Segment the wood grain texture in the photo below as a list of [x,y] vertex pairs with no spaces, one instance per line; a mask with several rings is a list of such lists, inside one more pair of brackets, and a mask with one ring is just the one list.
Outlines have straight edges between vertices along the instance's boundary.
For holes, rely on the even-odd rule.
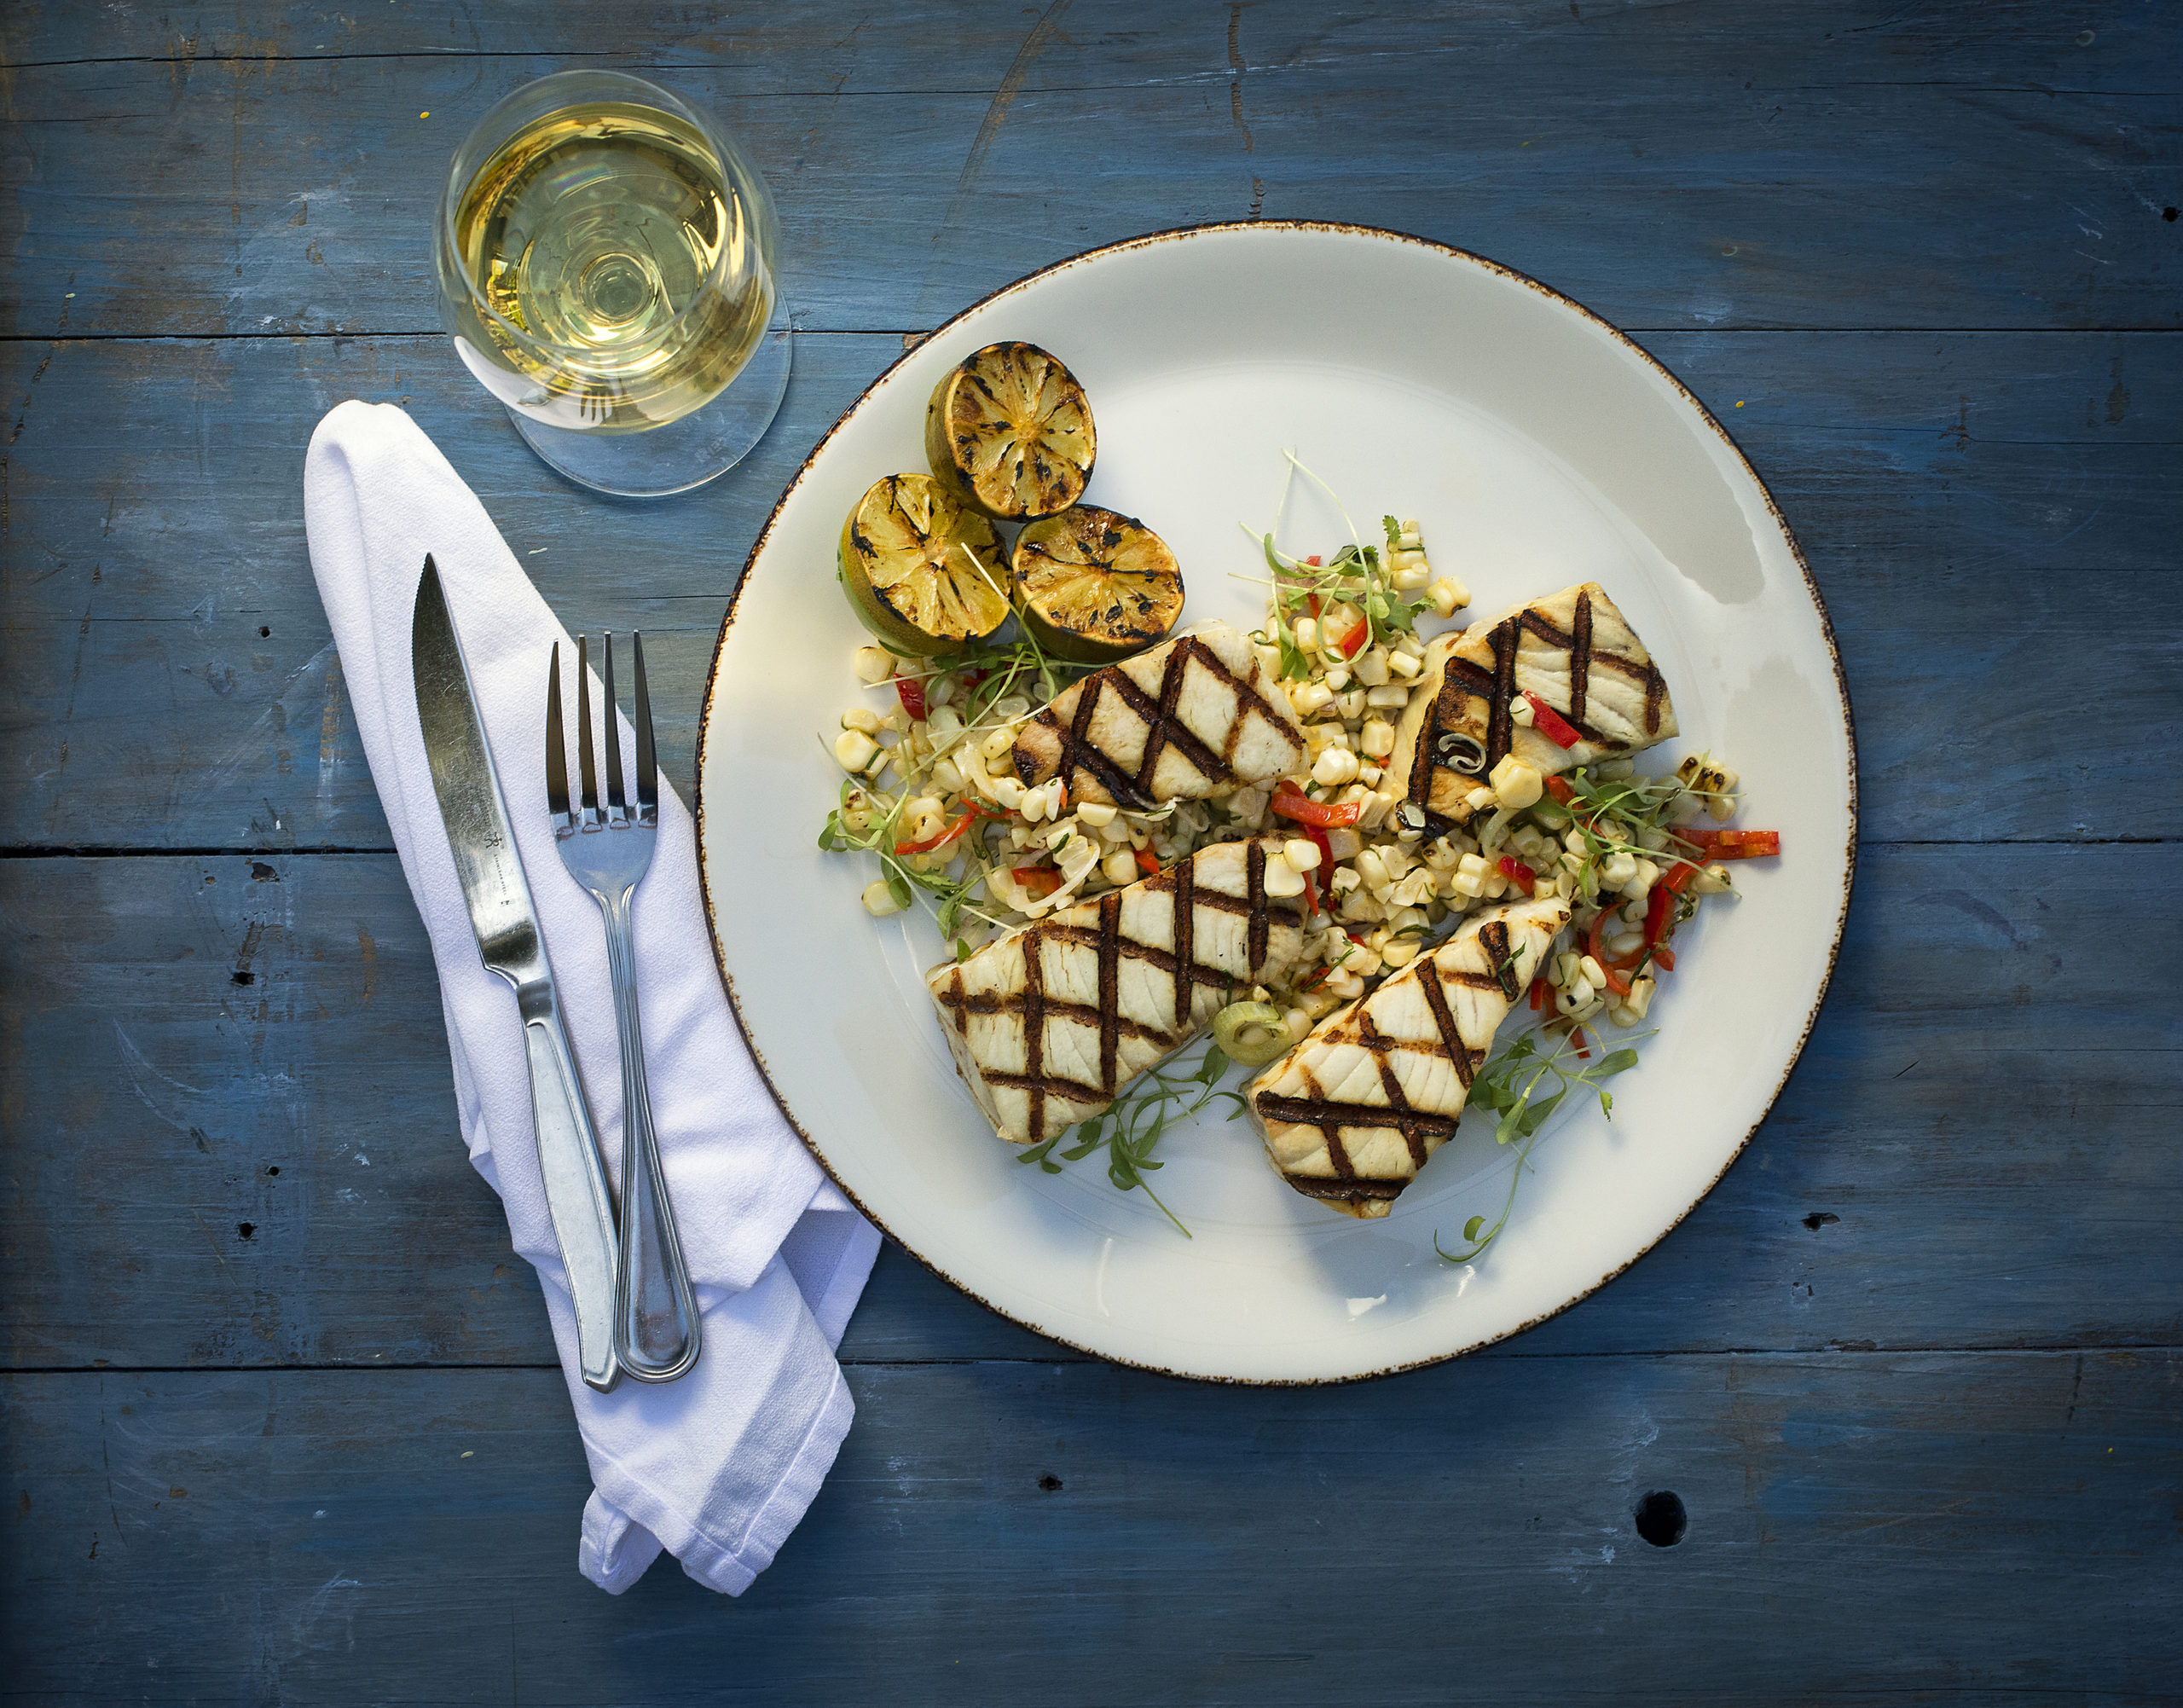
[[[0,9],[0,1392],[11,1522],[0,1549],[0,1696],[37,1702],[1360,1704],[2183,1701],[2183,1333],[2178,1024],[2161,974],[2183,835],[2174,469],[2183,431],[2183,29],[2157,0],[1948,0],[1929,5],[1492,0],[1332,9],[1294,0],[703,7],[677,2],[20,1]],[[1629,1276],[1530,1335],[1451,1366],[1340,1391],[1214,1390],[1111,1369],[1005,1324],[889,1248],[843,1346],[860,1421],[808,1521],[741,1601],[711,1597],[663,1563],[614,1601],[572,1569],[585,1472],[536,1288],[457,1137],[432,970],[359,751],[302,542],[299,468],[316,420],[344,396],[404,402],[479,493],[543,593],[573,626],[646,628],[671,773],[686,779],[713,632],[753,536],[806,449],[914,333],[1034,267],[1149,228],[1258,215],[1389,224],[1517,265],[1639,335],[1738,436],[1798,533],[1837,624],[1859,718],[1865,849],[1834,993],[1772,1119],[1718,1190]],[[627,66],[710,103],[753,148],[783,206],[798,365],[778,428],[744,468],[683,501],[608,506],[555,482],[455,368],[437,333],[424,240],[451,148],[499,93],[575,64]],[[1630,1514],[1655,1489],[1687,1503],[1688,1538],[1651,1548]]]
[[[558,1372],[89,1374],[9,1381],[10,1474],[30,1500],[5,1532],[11,1694],[51,1704],[204,1701],[508,1705],[1020,1702],[1060,1705],[1563,1704],[1657,1698],[1688,1703],[2155,1702],[2183,1694],[2175,1496],[2183,1359],[2167,1352],[1476,1359],[1361,1389],[1207,1390],[1095,1364],[866,1367],[850,1372],[860,1417],[824,1491],[774,1566],[739,1602],[710,1596],[664,1565],[612,1601],[570,1569],[587,1479]],[[1633,1533],[1634,1506],[1660,1490],[1684,1502],[1686,1539],[1661,1549]]]
[[[15,439],[0,466],[0,571],[9,669],[0,680],[0,846],[287,848],[391,845],[346,706],[304,547],[299,492],[302,452],[320,415],[346,395],[403,402],[470,481],[545,595],[572,628],[642,628],[651,640],[663,763],[687,787],[702,686],[720,617],[750,546],[804,451],[901,349],[895,337],[804,336],[783,418],[749,464],[688,498],[643,507],[603,505],[553,478],[455,365],[441,338],[0,344],[0,407],[12,408]],[[1832,608],[1859,715],[1867,837],[1951,841],[2174,836],[2183,830],[2178,792],[2136,787],[2139,750],[2183,745],[2183,616],[2155,593],[2177,569],[2167,474],[2183,445],[2183,339],[2167,335],[1712,334],[1653,334],[1646,341],[1736,432],[1791,519]],[[1997,680],[2097,684],[2104,715],[2133,739],[2091,743],[2049,695],[1996,696]],[[118,419],[152,424],[112,443]]]
[[[866,14],[820,9],[773,27],[624,4],[602,17],[477,24],[472,7],[406,7],[356,27],[316,6],[165,7],[119,30],[152,58],[108,49],[103,14],[20,8],[9,32],[11,125],[0,160],[0,229],[18,233],[4,330],[20,334],[421,331],[437,326],[426,258],[433,204],[455,144],[495,98],[547,72],[605,60],[659,75],[725,117],[768,178],[783,211],[788,294],[805,327],[917,330],[1031,269],[1086,246],[1174,224],[1265,215],[1385,224],[1473,248],[1552,282],[1623,326],[2148,327],[2183,325],[2169,276],[2183,237],[2160,217],[2182,158],[2183,54],[2151,5],[2107,3],[2063,20],[2028,0],[1909,25],[1882,4],[1780,9],[1759,28],[1738,0],[1671,9],[1547,3],[1359,10],[1338,18],[1302,1],[1154,9],[1124,0],[1063,0],[1040,10],[953,5]],[[119,184],[100,162],[131,162]]]
[[[510,1252],[496,1204],[463,1158],[429,953],[392,857],[295,855],[269,858],[42,860],[0,863],[0,1031],[10,1063],[4,1115],[18,1196],[0,1208],[0,1293],[11,1300],[5,1358],[12,1367],[552,1363],[534,1277]],[[2052,848],[1907,847],[1868,849],[1834,990],[1798,1073],[1750,1154],[1658,1252],[1595,1299],[1506,1348],[1512,1356],[1841,1347],[2094,1347],[2183,1340],[2183,1160],[2167,1109],[2183,1063],[2183,1023],[2137,979],[2116,979],[2110,945],[2134,931],[2145,897],[2183,887],[2183,854],[2169,844]],[[1003,1323],[900,1261],[877,1279],[843,1347],[850,1359],[1073,1356]],[[1704,1025],[1705,1003],[1734,1001],[1694,957],[1671,1024]],[[985,1143],[965,1105],[964,1143]]]

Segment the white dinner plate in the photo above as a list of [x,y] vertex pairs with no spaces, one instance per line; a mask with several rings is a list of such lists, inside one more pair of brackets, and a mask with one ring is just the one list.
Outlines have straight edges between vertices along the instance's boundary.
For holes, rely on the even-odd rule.
[[[1825,991],[1848,903],[1855,846],[1855,764],[1847,694],[1821,598],[1769,495],[1728,437],[1671,373],[1603,321],[1530,280],[1477,257],[1388,231],[1267,222],[1165,232],[1074,257],[1003,289],[941,327],[875,381],[808,458],[756,543],[724,622],[703,714],[698,804],[702,869],[719,964],[742,1026],[784,1109],[828,1172],[875,1222],[944,1278],[1021,1324],[1112,1360],[1208,1380],[1306,1383],[1384,1374],[1463,1353],[1528,1328],[1597,1289],[1662,1238],[1708,1191],[1757,1130],[1802,1048]],[[1472,619],[1586,579],[1605,587],[1665,671],[1683,736],[1640,760],[1647,770],[1709,748],[1742,773],[1745,824],[1781,831],[1783,858],[1739,866],[1740,898],[1711,904],[1679,937],[1636,1068],[1617,1080],[1612,1124],[1592,1101],[1559,1119],[1534,1148],[1507,1231],[1473,1265],[1444,1261],[1470,1215],[1497,1213],[1514,1162],[1476,1114],[1380,1222],[1358,1223],[1295,1194],[1275,1176],[1250,1126],[1216,1108],[1163,1138],[1155,1185],[1193,1236],[1178,1234],[1141,1192],[1118,1192],[1097,1156],[1054,1176],[1020,1165],[981,1118],[956,1074],[920,976],[946,952],[926,912],[875,921],[859,905],[873,862],[815,847],[840,781],[825,750],[859,692],[849,659],[866,639],[835,580],[837,538],[852,502],[881,476],[923,469],[926,399],[947,368],[986,344],[1017,339],[1050,348],[1084,383],[1096,416],[1099,453],[1086,500],[1141,518],[1173,547],[1187,575],[1186,622],[1216,617],[1250,629],[1265,617],[1255,534],[1272,524],[1288,448],[1341,495],[1369,541],[1383,512],[1420,519],[1431,563],[1468,583]],[[1328,553],[1351,537],[1335,508],[1300,481],[1279,520],[1284,549]]]

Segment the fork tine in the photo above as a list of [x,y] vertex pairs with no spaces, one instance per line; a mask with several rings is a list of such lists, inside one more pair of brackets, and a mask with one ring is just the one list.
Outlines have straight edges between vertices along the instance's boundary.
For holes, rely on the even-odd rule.
[[611,630],[603,634],[605,708],[604,744],[610,820],[619,823],[626,819],[626,796],[618,732],[618,709],[614,674],[614,658]]
[[588,637],[578,636],[578,674],[579,761],[582,807],[586,827],[594,826],[599,819],[589,690]]
[[547,701],[546,758],[548,808],[558,832],[570,828],[570,805],[560,683],[559,641],[554,642],[552,651]]
[[633,633],[634,710],[639,822],[652,825],[657,823],[658,794],[655,742],[640,633]]

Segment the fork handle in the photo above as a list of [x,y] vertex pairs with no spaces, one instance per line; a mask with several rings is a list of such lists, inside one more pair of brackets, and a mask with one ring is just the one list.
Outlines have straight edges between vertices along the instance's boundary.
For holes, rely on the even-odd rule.
[[672,1382],[694,1365],[701,1347],[701,1325],[674,1221],[650,1109],[635,976],[629,889],[602,898],[619,1036],[624,1109],[619,1250],[614,1345],[620,1368],[633,1379],[648,1382]]

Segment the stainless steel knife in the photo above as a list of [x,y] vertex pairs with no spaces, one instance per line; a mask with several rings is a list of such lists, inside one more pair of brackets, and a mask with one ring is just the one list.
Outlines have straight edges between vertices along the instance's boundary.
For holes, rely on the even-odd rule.
[[552,971],[439,574],[427,555],[413,613],[413,677],[432,783],[484,966],[513,986],[524,1026],[539,1159],[548,1207],[575,1305],[582,1380],[599,1392],[611,1389],[621,1373],[613,1351],[617,1243],[611,1199],[597,1138],[559,1010]]

